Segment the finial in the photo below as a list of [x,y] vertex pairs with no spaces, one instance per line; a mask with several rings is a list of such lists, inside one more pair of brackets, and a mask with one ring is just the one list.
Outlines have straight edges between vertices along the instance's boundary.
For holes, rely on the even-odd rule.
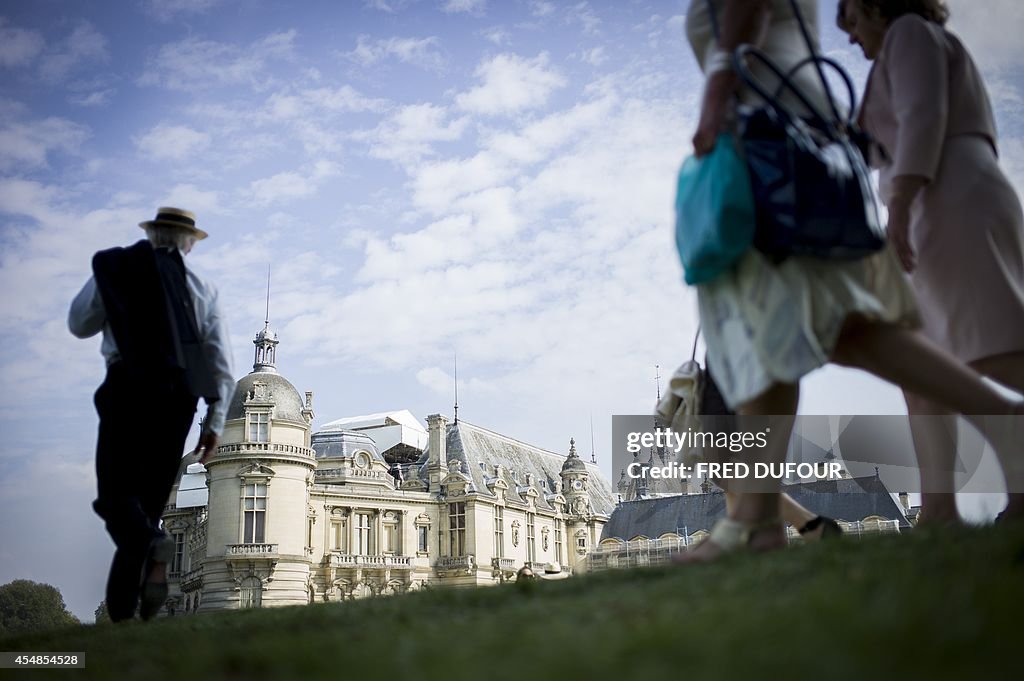
[[454,359],[454,391],[455,395],[454,410],[454,424],[458,424],[458,390],[457,367],[457,352],[453,353]]
[[576,450],[574,438],[570,438],[570,447],[569,456],[570,458],[574,457],[579,458]]
[[660,402],[661,398],[660,389],[660,365],[656,364],[655,369],[656,367],[656,384],[657,398],[657,402]]

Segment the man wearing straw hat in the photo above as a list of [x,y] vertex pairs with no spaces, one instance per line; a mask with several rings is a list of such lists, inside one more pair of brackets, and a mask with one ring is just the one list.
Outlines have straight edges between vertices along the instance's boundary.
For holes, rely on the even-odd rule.
[[117,547],[107,582],[106,603],[112,621],[133,619],[137,606],[144,620],[157,615],[167,599],[166,567],[173,558],[174,544],[159,525],[200,397],[209,404],[198,446],[204,462],[214,452],[234,388],[229,338],[218,304],[217,289],[185,265],[183,258],[208,233],[196,227],[195,214],[178,208],[161,207],[155,219],[140,223],[148,238],[126,248],[114,248],[96,253],[92,261],[93,274],[71,304],[68,322],[72,334],[83,339],[102,332],[101,351],[107,363],[107,376],[93,398],[100,420],[96,459],[98,496],[93,505]]

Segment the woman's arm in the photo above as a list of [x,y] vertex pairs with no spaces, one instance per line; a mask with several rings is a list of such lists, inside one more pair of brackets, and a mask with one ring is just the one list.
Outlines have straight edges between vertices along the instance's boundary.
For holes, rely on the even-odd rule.
[[[699,158],[713,150],[717,137],[724,125],[730,101],[738,86],[738,79],[731,66],[731,54],[741,44],[757,42],[770,19],[771,7],[769,0],[726,0],[720,23],[720,37],[717,48],[725,55],[721,57],[713,56],[708,62],[708,76],[705,87],[699,123],[693,138],[695,153]],[[724,69],[714,70],[709,67],[719,59],[725,59],[730,66]]]

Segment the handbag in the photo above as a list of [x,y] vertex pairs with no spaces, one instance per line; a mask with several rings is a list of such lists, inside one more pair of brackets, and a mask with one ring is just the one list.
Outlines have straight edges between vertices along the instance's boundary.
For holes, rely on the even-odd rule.
[[754,235],[754,203],[747,167],[736,147],[736,140],[732,134],[724,133],[718,137],[714,149],[702,158],[691,156],[685,160],[679,172],[676,199],[676,245],[682,264],[686,283],[692,285],[708,282],[730,268],[752,246]]
[[[845,260],[857,259],[883,249],[886,235],[880,219],[870,174],[862,150],[867,136],[855,125],[854,115],[856,99],[851,77],[838,63],[816,52],[796,0],[789,1],[810,55],[785,73],[763,51],[751,45],[742,45],[733,53],[733,64],[738,77],[764,100],[763,106],[740,112],[738,130],[749,175],[755,210],[754,247],[777,262],[793,255]],[[813,64],[823,85],[831,109],[830,116],[820,111],[793,80],[796,71]],[[838,74],[849,95],[849,115],[841,116],[825,74],[825,66]],[[760,62],[780,80],[773,93],[751,71],[748,61]],[[779,95],[788,89],[809,113],[801,117],[780,101]],[[711,5],[714,32],[717,39],[718,29]]]

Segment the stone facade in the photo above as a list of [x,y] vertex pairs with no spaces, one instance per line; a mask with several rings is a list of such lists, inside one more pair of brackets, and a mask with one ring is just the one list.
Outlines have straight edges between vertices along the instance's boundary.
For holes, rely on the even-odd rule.
[[[187,456],[164,516],[164,526],[176,541],[176,555],[169,574],[168,614],[344,600],[446,585],[467,586],[490,584],[512,579],[524,564],[540,571],[554,566],[569,574],[586,569],[586,555],[596,546],[614,507],[612,489],[593,462],[583,462],[571,441],[568,456],[544,450],[471,424],[432,414],[425,433],[402,412],[335,421],[313,434],[312,392],[301,396],[276,370],[277,337],[267,326],[255,337],[256,355],[253,372],[239,381],[217,454],[207,463],[205,473]],[[388,449],[379,451],[375,432]]]

